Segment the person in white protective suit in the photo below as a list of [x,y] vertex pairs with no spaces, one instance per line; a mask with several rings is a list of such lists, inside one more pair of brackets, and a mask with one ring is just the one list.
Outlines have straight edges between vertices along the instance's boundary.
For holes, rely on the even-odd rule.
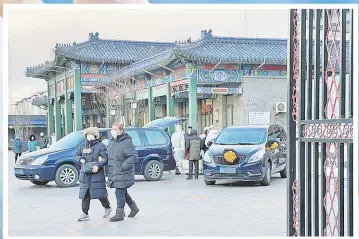
[[180,175],[182,172],[183,160],[185,153],[185,140],[181,125],[176,125],[175,130],[176,131],[172,134],[171,139],[172,146],[174,158],[176,162],[176,175]]

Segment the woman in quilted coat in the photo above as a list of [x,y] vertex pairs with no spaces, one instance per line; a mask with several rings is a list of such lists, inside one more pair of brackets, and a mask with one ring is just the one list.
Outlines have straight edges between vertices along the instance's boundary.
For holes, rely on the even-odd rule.
[[94,127],[91,127],[84,130],[84,135],[86,139],[85,145],[80,147],[76,153],[75,158],[81,163],[81,167],[79,179],[80,182],[79,197],[82,201],[82,213],[78,220],[83,221],[90,220],[88,212],[90,207],[90,203],[91,199],[99,199],[102,205],[105,209],[104,216],[102,217],[106,218],[110,216],[111,210],[110,203],[109,203],[104,170],[104,166],[106,166],[108,161],[107,149],[105,145],[101,141],[99,133],[98,128]]
[[124,208],[126,203],[129,206],[131,210],[128,216],[130,218],[135,216],[139,211],[137,205],[132,199],[128,192],[128,188],[135,184],[134,173],[134,165],[138,158],[137,152],[135,147],[130,136],[124,131],[124,126],[121,124],[113,124],[111,132],[112,138],[110,141],[108,148],[109,155],[108,166],[108,183],[109,187],[117,189],[115,191],[117,202],[116,215],[110,219],[111,222],[122,221],[124,220],[125,215]]

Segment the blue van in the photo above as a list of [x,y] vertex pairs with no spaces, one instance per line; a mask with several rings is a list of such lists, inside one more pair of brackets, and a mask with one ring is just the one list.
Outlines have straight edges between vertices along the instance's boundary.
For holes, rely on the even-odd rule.
[[286,178],[287,174],[286,167],[286,141],[287,137],[284,128],[278,125],[244,125],[242,126],[233,126],[225,128],[214,140],[210,141],[210,146],[203,158],[203,172],[205,184],[210,185],[214,185],[217,180],[225,179],[226,180],[245,181],[258,182],[265,187],[271,184],[271,175],[279,173],[282,178]]
[[[74,160],[74,156],[78,148],[86,143],[83,135],[83,131],[77,131],[69,134],[52,145],[48,148],[36,151],[31,153],[23,154],[18,160],[14,170],[15,176],[20,180],[28,180],[37,185],[45,185],[51,181],[55,181],[56,184],[61,187],[71,187],[77,185],[80,167],[80,164]],[[172,148],[170,139],[164,130],[156,128],[137,128],[126,128],[126,131],[132,139],[138,153],[138,161],[135,165],[135,174],[139,175],[143,175],[146,180],[151,181],[155,181],[160,180],[164,171],[174,170],[176,165],[175,161],[172,154]],[[106,146],[111,138],[110,129],[99,129],[102,141]]]

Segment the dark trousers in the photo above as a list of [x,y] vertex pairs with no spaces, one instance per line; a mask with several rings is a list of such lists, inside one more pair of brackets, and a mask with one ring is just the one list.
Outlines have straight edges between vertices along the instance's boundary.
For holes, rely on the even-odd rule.
[[128,193],[126,188],[122,189],[123,188],[116,188],[115,195],[116,195],[117,203],[117,208],[123,208],[125,207],[125,203],[127,203],[127,205],[129,205],[133,204],[133,200],[132,199]]
[[15,153],[15,164],[17,161],[18,157],[22,156],[21,155],[21,153]]
[[199,160],[189,160],[189,169],[188,178],[193,178],[193,166],[194,168],[194,173],[195,179],[198,179],[199,173]]
[[[91,198],[90,197],[90,192],[88,189],[85,195],[85,197],[82,201],[82,211],[86,214],[88,215],[88,210],[89,212]],[[107,197],[105,198],[99,199],[99,200],[104,208],[110,208],[110,203]]]

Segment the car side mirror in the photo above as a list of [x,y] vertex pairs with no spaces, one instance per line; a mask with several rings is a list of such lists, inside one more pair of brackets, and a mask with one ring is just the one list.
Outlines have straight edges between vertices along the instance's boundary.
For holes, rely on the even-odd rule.
[[215,142],[215,138],[210,140],[209,140],[207,144],[208,148],[209,147]]

